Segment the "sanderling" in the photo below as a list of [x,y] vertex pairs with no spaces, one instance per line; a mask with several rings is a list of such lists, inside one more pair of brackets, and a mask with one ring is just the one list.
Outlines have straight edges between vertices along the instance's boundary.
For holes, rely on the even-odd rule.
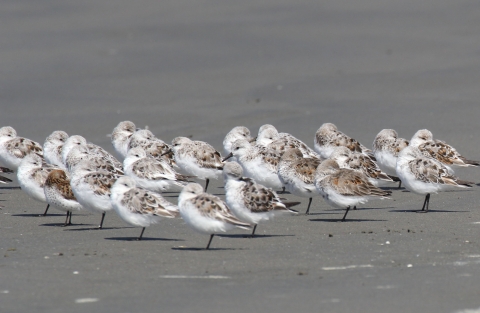
[[256,139],[251,137],[250,131],[247,127],[243,126],[236,126],[226,135],[223,141],[224,153],[228,154],[232,152],[231,149],[234,141],[238,140],[239,139],[244,139],[252,143],[254,143]]
[[233,215],[225,202],[216,196],[204,192],[202,186],[196,183],[190,183],[183,189],[178,198],[178,205],[181,216],[190,227],[201,233],[210,235],[210,239],[205,249],[209,249],[210,244],[215,234],[221,232],[226,232],[235,228],[249,229],[251,225],[243,222]]
[[[12,182],[12,180],[6,177],[0,175],[0,183],[7,183]],[[14,172],[10,169],[5,167],[1,167],[0,165],[0,172],[3,173],[12,173]]]
[[115,169],[122,169],[123,167],[122,163],[120,162],[112,155],[100,146],[90,143],[88,143],[84,137],[78,135],[74,135],[69,137],[65,143],[62,150],[62,162],[66,165],[68,170],[70,167],[67,161],[69,155],[72,149],[77,146],[86,146],[88,149],[91,157],[98,157],[112,163]]
[[398,177],[389,175],[383,172],[377,164],[377,163],[367,156],[361,153],[352,152],[346,147],[340,146],[335,149],[329,158],[336,161],[341,168],[346,168],[358,171],[363,173],[369,180],[373,185],[378,186],[383,183],[396,182],[400,181]]
[[113,208],[110,200],[111,188],[114,183],[120,176],[106,171],[100,170],[96,171],[91,169],[91,160],[83,160],[75,166],[71,174],[71,179],[70,183],[74,194],[78,202],[85,208],[93,212],[102,213],[102,216],[100,224],[98,228],[102,229],[104,219],[106,212],[112,210]]
[[130,140],[132,136],[135,132],[136,128],[134,123],[130,121],[122,121],[114,128],[111,137],[111,141],[114,148],[117,154],[123,159],[125,158],[127,153]]
[[374,158],[372,151],[364,146],[356,140],[339,131],[335,125],[331,123],[324,123],[317,131],[314,140],[314,149],[324,158],[329,158],[334,149],[339,146],[344,146],[348,148],[352,151],[362,153],[372,158]]
[[25,156],[34,153],[39,155],[43,155],[43,151],[41,145],[29,139],[21,137],[17,137],[17,133],[13,128],[9,126],[4,127],[0,128],[0,159],[7,167],[11,168],[15,171],[18,167]]
[[79,163],[84,160],[89,160],[90,162],[91,170],[102,170],[116,174],[120,175],[124,175],[123,165],[117,162],[114,162],[110,159],[104,158],[97,154],[91,152],[87,145],[77,145],[71,148],[66,160],[66,167],[69,172],[74,171],[74,167]]
[[302,153],[303,157],[314,158],[320,158],[320,156],[303,142],[292,135],[287,133],[279,133],[277,129],[273,125],[265,124],[260,127],[257,138],[256,144],[264,147],[270,149],[277,151],[278,153],[283,154],[286,150],[291,148],[295,148],[299,149]]
[[[398,135],[396,131],[392,129],[384,129],[377,134],[373,143],[373,152],[376,159],[377,163],[381,170],[382,170],[389,175],[396,175],[396,164],[398,156],[401,150],[402,150],[410,144],[406,139],[398,138]],[[401,180],[399,183],[399,189],[401,186]]]
[[179,215],[178,207],[164,199],[160,194],[141,188],[137,187],[134,180],[127,176],[122,176],[114,183],[111,189],[111,201],[113,208],[122,219],[127,223],[133,226],[143,227],[141,233],[137,240],[141,240],[146,227],[156,224],[163,218],[173,218]]
[[150,156],[158,160],[167,162],[171,165],[175,165],[174,158],[174,154],[171,150],[171,146],[166,143],[162,140],[156,137],[150,130],[145,129],[143,130],[139,130],[132,135],[128,148],[129,150],[137,147],[141,147]]
[[223,172],[225,181],[226,203],[234,214],[241,220],[254,225],[251,236],[253,237],[258,223],[264,221],[272,219],[275,215],[285,213],[297,214],[297,212],[288,208],[299,204],[299,202],[283,202],[273,190],[257,183],[250,178],[242,177],[243,173],[242,167],[236,162],[229,162],[225,164]]
[[139,146],[128,151],[127,156],[124,161],[124,166],[125,174],[131,177],[135,181],[138,186],[155,192],[174,191],[181,191],[185,185],[189,183],[190,176],[186,176],[178,173],[166,162],[158,160],[148,156],[146,152]]
[[61,211],[66,212],[66,218],[65,222],[63,226],[71,225],[72,211],[78,211],[83,209],[76,199],[72,191],[70,184],[70,180],[64,169],[55,169],[49,173],[45,182],[44,189],[45,198],[47,203],[53,207],[58,209]]
[[58,130],[51,133],[46,139],[43,145],[43,155],[47,163],[51,164],[63,169],[67,169],[63,163],[62,158],[62,152],[63,146],[68,138],[68,134],[63,131]]
[[221,176],[224,164],[220,153],[208,143],[200,141],[193,141],[185,137],[176,137],[172,142],[172,149],[174,153],[175,162],[182,171],[189,175],[192,175],[206,180],[205,190],[207,190],[209,182],[209,179],[217,179]]
[[[17,178],[21,189],[34,199],[43,202],[47,202],[44,191],[45,182],[49,173],[55,169],[59,169],[59,168],[46,163],[42,157],[33,153],[24,157],[17,170]],[[43,215],[45,216],[49,208],[50,204],[48,204]]]
[[277,174],[278,165],[281,155],[276,151],[265,148],[257,145],[253,146],[245,139],[239,139],[234,142],[232,146],[232,151],[228,156],[224,158],[224,161],[235,155],[238,162],[243,168],[245,176],[253,179],[258,183],[270,188],[280,189],[284,188],[283,184]]
[[384,199],[391,195],[391,191],[385,191],[371,184],[366,176],[360,172],[353,170],[344,168],[340,168],[336,161],[331,159],[327,159],[318,166],[315,177],[315,185],[317,189],[321,194],[327,203],[335,207],[347,210],[341,221],[345,221],[346,216],[351,208],[356,209],[357,205],[365,203],[369,200],[377,198]]
[[468,160],[464,157],[458,153],[456,149],[443,141],[438,140],[434,140],[431,132],[427,129],[423,129],[416,132],[410,141],[410,145],[417,148],[426,156],[432,157],[445,165],[450,166],[466,167],[471,166],[480,166],[479,161]]
[[302,152],[296,148],[294,149],[288,149],[282,156],[278,165],[278,176],[288,191],[293,194],[300,197],[309,198],[307,210],[305,214],[309,214],[310,207],[312,200],[312,198],[320,195],[315,186],[315,173],[318,166],[321,162],[321,160],[317,158],[304,158]]
[[424,213],[428,212],[429,206],[430,194],[445,190],[450,190],[454,187],[469,188],[474,182],[463,181],[451,174],[448,168],[436,159],[426,156],[417,148],[413,146],[405,147],[399,154],[396,167],[397,174],[407,189],[414,193],[421,195],[425,195],[425,200],[421,212]]

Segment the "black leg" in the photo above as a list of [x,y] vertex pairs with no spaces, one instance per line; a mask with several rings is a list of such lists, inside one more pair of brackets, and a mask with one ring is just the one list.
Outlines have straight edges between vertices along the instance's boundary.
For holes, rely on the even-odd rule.
[[312,198],[309,198],[309,201],[306,213],[304,214],[309,215],[310,206],[312,201]]
[[71,211],[70,210],[70,215],[68,225],[72,225],[71,219],[72,219],[73,212]]
[[214,234],[211,234],[210,239],[207,245],[206,250],[208,250],[214,236]]
[[206,179],[205,192],[207,192],[207,190],[209,183],[209,179],[208,178]]
[[402,184],[402,181],[399,181],[398,189],[400,189]]
[[68,220],[70,215],[70,211],[67,211],[65,222],[63,226],[66,227],[68,224]]
[[430,194],[427,194],[425,198],[424,203],[421,210],[416,212],[420,213],[426,213],[428,212],[428,208],[430,196]]
[[[342,222],[344,222],[347,215],[350,209],[350,206],[348,206],[344,215],[342,219]],[[356,210],[356,207],[355,208]]]
[[285,186],[283,186],[282,188],[282,192],[281,190],[280,194],[284,194],[285,192]]
[[145,227],[143,227],[140,235],[137,239],[139,242],[142,238],[143,234],[145,230]]
[[43,216],[46,216],[47,213],[49,208],[49,204],[47,204],[47,206],[43,214]]
[[105,215],[107,213],[103,212],[102,215],[101,221],[99,227],[97,228],[102,229]]
[[252,232],[251,235],[252,239],[254,236],[255,232],[257,225],[258,224],[255,224]]

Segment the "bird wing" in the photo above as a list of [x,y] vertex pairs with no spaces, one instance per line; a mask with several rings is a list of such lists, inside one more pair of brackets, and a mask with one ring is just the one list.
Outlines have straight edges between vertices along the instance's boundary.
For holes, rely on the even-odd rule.
[[242,222],[234,216],[224,201],[213,195],[204,193],[192,199],[190,199],[192,204],[196,207],[200,214],[206,217],[239,226],[247,227],[250,225]]
[[43,156],[43,151],[41,146],[36,142],[22,137],[18,137],[10,140],[6,143],[6,148],[9,153],[14,156],[18,158],[23,158],[27,155],[31,153],[35,153]]
[[152,215],[164,217],[169,218],[173,218],[179,215],[178,208],[174,210],[171,209],[177,207],[167,201],[159,195],[145,189],[141,188],[132,188],[123,195],[122,204],[127,207],[130,212],[140,214]]

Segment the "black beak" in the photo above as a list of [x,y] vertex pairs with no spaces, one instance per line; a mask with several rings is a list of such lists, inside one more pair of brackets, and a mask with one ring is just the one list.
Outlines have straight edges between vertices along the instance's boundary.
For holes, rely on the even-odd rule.
[[230,158],[233,157],[233,153],[231,153],[228,155],[223,159],[222,158],[222,162],[224,162]]

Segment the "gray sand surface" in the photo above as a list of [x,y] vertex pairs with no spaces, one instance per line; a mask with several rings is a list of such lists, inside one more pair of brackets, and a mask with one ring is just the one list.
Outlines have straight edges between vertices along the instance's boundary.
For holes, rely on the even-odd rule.
[[[168,141],[179,135],[207,141],[220,150],[224,135],[234,126],[246,125],[255,135],[260,125],[270,123],[312,145],[314,133],[323,122],[331,122],[369,147],[381,128],[395,128],[402,137],[410,138],[417,129],[427,128],[471,159],[479,159],[480,75],[480,1],[380,1],[376,0],[344,1],[281,0],[249,1],[130,1],[94,0],[80,1],[24,1],[3,1],[0,10],[0,126],[12,125],[20,135],[42,142],[54,130],[61,129],[72,135],[77,133],[113,152],[108,135],[121,120],[130,120]],[[412,213],[422,206],[423,197],[395,189],[391,200],[369,202],[361,210],[349,212],[348,222],[338,223],[344,211],[332,209],[320,199],[314,200],[310,216],[284,217],[258,227],[258,238],[244,238],[244,230],[214,238],[211,251],[197,250],[205,246],[209,237],[194,233],[180,220],[169,220],[146,230],[144,242],[133,241],[141,229],[129,227],[113,213],[107,215],[104,230],[94,230],[101,216],[85,213],[73,216],[74,227],[60,228],[65,218],[58,212],[38,218],[46,206],[27,197],[14,183],[0,186],[0,293],[0,312],[419,312],[453,312],[480,307],[480,220],[478,186],[469,190],[432,195],[429,214]],[[480,169],[461,169],[456,174],[465,179],[480,182]],[[303,213],[308,201],[287,194],[288,199],[303,202],[297,208]],[[221,180],[210,185],[211,192],[223,194]],[[176,202],[176,194],[169,194],[171,202]]]

